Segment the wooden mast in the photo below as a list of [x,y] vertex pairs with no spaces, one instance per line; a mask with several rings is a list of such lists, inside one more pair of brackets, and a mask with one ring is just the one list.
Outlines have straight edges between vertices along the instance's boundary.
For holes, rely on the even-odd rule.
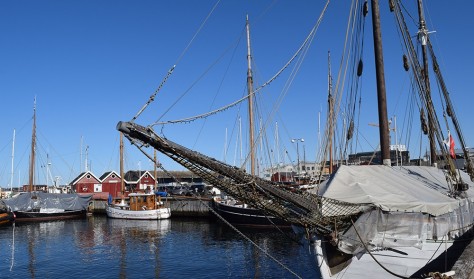
[[33,192],[34,184],[34,175],[35,161],[36,131],[36,97],[35,97],[34,101],[34,105],[33,112],[34,110],[33,119],[32,133],[31,150],[30,158],[29,173],[29,185],[28,190],[29,192]]
[[122,201],[124,200],[125,184],[124,180],[125,180],[124,174],[124,170],[123,161],[124,161],[123,154],[123,148],[124,150],[123,141],[123,134],[124,133],[120,132],[120,168],[121,186],[121,195]]
[[158,182],[157,175],[157,156],[156,149],[154,149],[154,162],[153,160],[154,164],[153,163],[154,167],[154,176],[155,180],[153,192],[156,192],[158,187],[157,186]]
[[418,0],[419,29],[418,34],[418,38],[421,42],[422,53],[423,63],[423,76],[425,83],[425,94],[428,101],[427,107],[428,117],[428,125],[429,129],[428,133],[430,145],[430,161],[431,165],[435,165],[436,161],[436,146],[434,138],[434,128],[432,108],[431,93],[430,83],[428,69],[428,61],[427,46],[428,36],[425,22],[423,12],[422,1]]
[[373,37],[374,41],[375,63],[376,73],[378,105],[379,123],[380,123],[379,128],[381,152],[383,165],[391,166],[390,152],[389,131],[386,97],[386,93],[384,71],[383,51],[382,44],[382,39],[380,21],[380,12],[378,0],[371,0],[372,10]]
[[250,155],[250,173],[255,176],[255,157],[254,134],[253,111],[253,80],[251,66],[251,59],[250,36],[250,29],[249,25],[248,14],[246,19],[247,41],[247,58],[248,66],[247,77],[248,99],[248,106],[249,128],[249,133]]

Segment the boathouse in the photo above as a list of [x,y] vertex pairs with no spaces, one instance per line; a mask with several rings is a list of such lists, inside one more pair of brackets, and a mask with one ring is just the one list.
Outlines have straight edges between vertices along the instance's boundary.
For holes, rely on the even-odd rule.
[[108,171],[110,172],[106,172],[99,178],[101,182],[102,186],[101,192],[106,192],[110,193],[113,197],[117,197],[121,195],[121,178],[119,174],[118,174],[114,171]]
[[75,178],[70,184],[72,189],[77,193],[89,193],[102,192],[102,187],[101,180],[95,176],[92,172],[88,171],[82,173]]
[[144,191],[148,189],[154,189],[156,184],[156,181],[149,171],[129,171],[125,173],[124,177],[126,185],[126,189],[130,191],[131,192]]

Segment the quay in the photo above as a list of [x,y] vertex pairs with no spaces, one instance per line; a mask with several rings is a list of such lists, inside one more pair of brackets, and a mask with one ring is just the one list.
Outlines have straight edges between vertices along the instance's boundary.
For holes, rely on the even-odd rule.
[[464,250],[456,261],[452,269],[455,273],[454,278],[457,279],[474,279],[474,241],[472,241],[472,237],[474,234],[471,230],[471,237],[468,241],[470,242]]

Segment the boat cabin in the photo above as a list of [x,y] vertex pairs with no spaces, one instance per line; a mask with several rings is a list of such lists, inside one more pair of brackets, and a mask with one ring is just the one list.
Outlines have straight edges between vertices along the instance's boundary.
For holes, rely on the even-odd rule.
[[162,204],[161,199],[158,195],[158,197],[154,194],[132,193],[129,196],[129,202],[130,210],[138,211],[143,210],[150,210],[159,208],[163,203]]

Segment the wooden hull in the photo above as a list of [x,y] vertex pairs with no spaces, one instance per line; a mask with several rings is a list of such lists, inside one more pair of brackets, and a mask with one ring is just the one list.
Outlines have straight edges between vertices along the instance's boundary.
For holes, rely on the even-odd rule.
[[78,210],[74,211],[54,212],[55,213],[47,212],[48,213],[43,212],[39,212],[17,211],[15,213],[16,217],[15,222],[30,222],[51,221],[86,218],[87,214],[87,210]]
[[271,216],[266,215],[260,210],[253,208],[244,207],[224,204],[219,202],[213,201],[213,209],[221,216],[227,221],[232,224],[237,226],[250,227],[260,228],[283,227],[291,227],[291,224],[281,219]]
[[15,216],[13,212],[7,211],[9,212],[6,212],[0,213],[0,226],[5,226],[13,223],[15,219]]
[[113,218],[119,219],[142,220],[157,220],[170,218],[171,212],[169,207],[165,207],[157,209],[145,210],[132,210],[120,208],[108,205],[106,205],[106,212],[108,217]]

